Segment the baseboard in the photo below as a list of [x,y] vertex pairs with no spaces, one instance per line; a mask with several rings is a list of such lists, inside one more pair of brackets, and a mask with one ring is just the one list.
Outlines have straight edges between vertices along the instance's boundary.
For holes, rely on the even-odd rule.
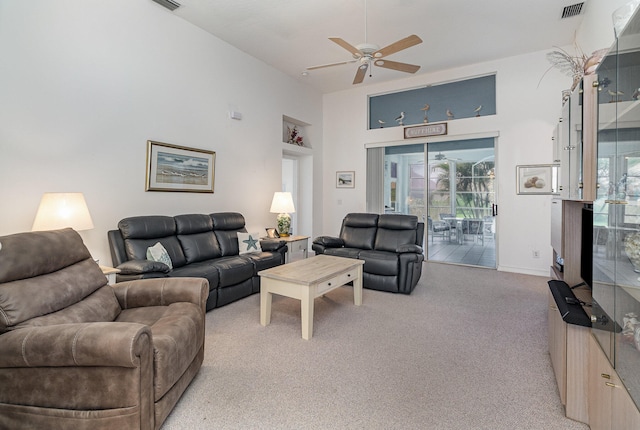
[[531,275],[537,276],[541,276],[549,279],[549,273],[548,268],[544,270],[536,270],[528,268],[517,267],[513,267],[501,265],[500,264],[497,268],[498,271],[508,272],[515,273]]

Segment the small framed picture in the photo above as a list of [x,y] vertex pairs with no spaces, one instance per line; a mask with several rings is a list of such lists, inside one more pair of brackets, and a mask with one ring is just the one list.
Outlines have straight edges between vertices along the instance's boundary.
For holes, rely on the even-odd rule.
[[554,165],[521,165],[516,166],[517,172],[517,194],[554,194],[555,183],[556,179],[554,175]]
[[336,171],[336,188],[355,188],[355,171]]
[[276,229],[274,228],[266,228],[267,236],[270,238],[278,238],[280,237]]

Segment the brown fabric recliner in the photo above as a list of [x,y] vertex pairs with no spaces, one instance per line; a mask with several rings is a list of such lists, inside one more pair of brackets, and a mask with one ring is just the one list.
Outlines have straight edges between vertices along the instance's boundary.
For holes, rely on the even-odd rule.
[[64,229],[55,231],[23,233],[0,237],[0,428],[23,429],[155,429],[159,428],[199,370],[204,356],[205,305],[209,290],[206,278],[167,278],[131,281],[110,286],[75,230]]

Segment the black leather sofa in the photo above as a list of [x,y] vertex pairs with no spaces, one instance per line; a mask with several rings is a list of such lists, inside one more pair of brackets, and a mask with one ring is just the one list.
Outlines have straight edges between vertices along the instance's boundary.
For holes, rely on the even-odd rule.
[[[226,212],[209,214],[189,214],[174,216],[141,216],[125,218],[118,223],[118,229],[107,232],[113,266],[120,270],[115,282],[149,278],[172,277],[202,277],[209,281],[209,293],[206,305],[207,311],[250,295],[260,291],[260,280],[258,271],[284,264],[284,259],[287,248],[285,241],[273,240],[260,240],[262,252],[251,253],[239,255],[237,232],[246,233],[245,220],[241,213]],[[146,259],[147,248],[157,243],[161,243],[169,255],[173,267],[171,270],[166,264]]]
[[350,213],[344,217],[339,237],[321,236],[313,240],[312,247],[316,254],[324,254],[364,260],[363,272],[363,287],[378,290],[399,293],[410,294],[420,278],[424,259],[423,250],[424,223],[418,221],[417,217],[412,215]]

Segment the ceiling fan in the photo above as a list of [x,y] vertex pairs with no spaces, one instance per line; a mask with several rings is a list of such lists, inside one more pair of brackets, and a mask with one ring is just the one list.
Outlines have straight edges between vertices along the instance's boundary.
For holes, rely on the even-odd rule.
[[381,48],[378,45],[367,43],[367,37],[366,0],[365,2],[365,43],[354,46],[340,38],[333,37],[329,39],[351,53],[354,59],[347,61],[308,67],[307,70],[313,70],[347,64],[356,62],[360,63],[356,72],[354,79],[353,84],[358,84],[364,81],[367,70],[371,67],[371,63],[379,67],[410,73],[414,73],[421,69],[419,65],[410,64],[392,61],[384,59],[385,57],[423,42],[417,35],[412,35]]
[[455,158],[449,157],[444,154],[441,152],[437,153],[439,154],[435,154],[433,159],[437,161],[446,161],[444,162],[453,161],[461,161],[461,159],[459,158]]

